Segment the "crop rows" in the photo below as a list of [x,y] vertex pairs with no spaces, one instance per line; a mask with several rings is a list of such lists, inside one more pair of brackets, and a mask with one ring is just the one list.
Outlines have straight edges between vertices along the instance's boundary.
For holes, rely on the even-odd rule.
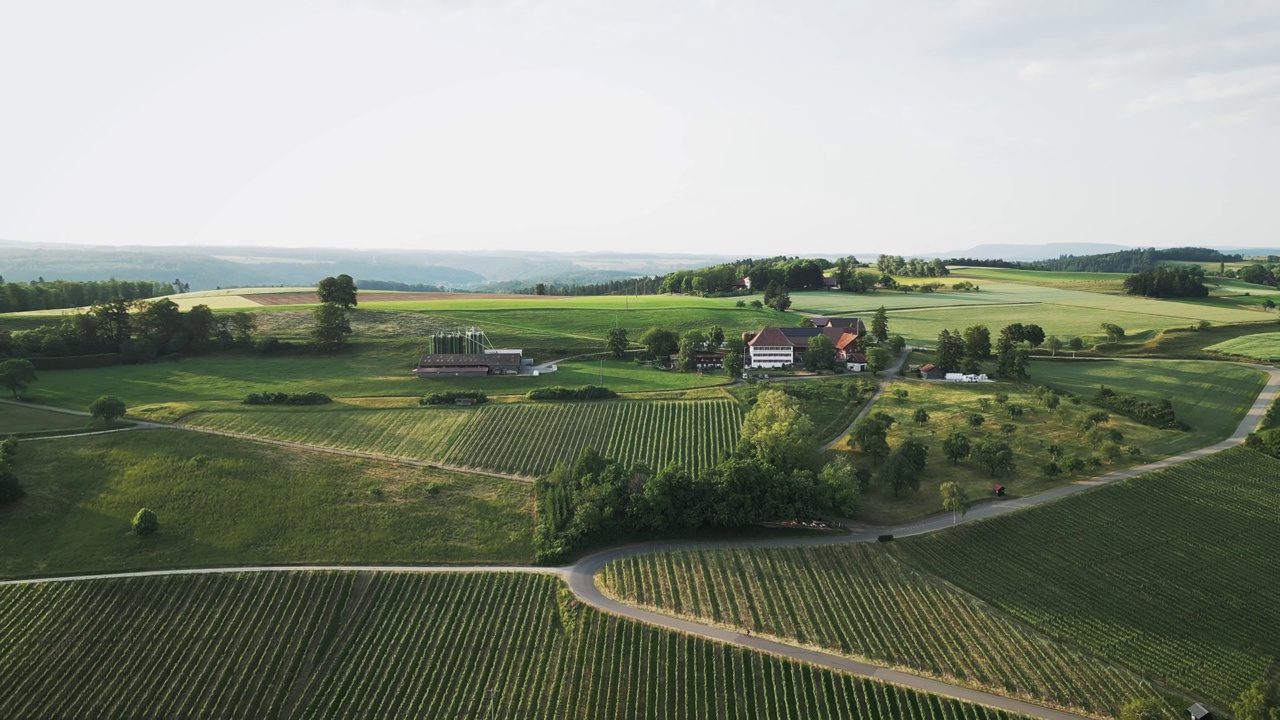
[[908,569],[879,550],[861,544],[838,547],[667,552],[627,558],[608,564],[601,579],[610,592],[629,602],[687,616],[814,644],[853,656],[979,687],[995,693],[1014,695],[1100,715],[1114,714],[1129,698],[1154,694],[1150,686],[1135,676],[1077,652],[1073,652],[995,613],[991,608]]
[[0,697],[0,717],[295,717],[318,718],[453,717],[614,718],[919,718],[923,720],[1004,720],[1009,715],[641,625],[557,602],[558,579],[526,574],[415,574],[298,572],[102,580],[0,588],[0,667],[7,689]]
[[903,543],[900,549],[913,561],[988,600],[1038,629],[1224,707],[1252,682],[1264,677],[1280,655],[1280,474],[1280,461],[1241,448],[1159,471],[1021,513],[1011,514]]
[[545,473],[561,461],[571,461],[587,446],[628,464],[643,462],[656,471],[674,460],[695,471],[709,466],[737,440],[742,414],[737,402],[729,400],[701,400],[697,401],[623,401],[545,404],[531,403],[491,404],[473,408],[435,408],[307,412],[291,411],[204,412],[191,416],[186,423],[196,426],[328,447],[374,452],[481,469],[530,476]]

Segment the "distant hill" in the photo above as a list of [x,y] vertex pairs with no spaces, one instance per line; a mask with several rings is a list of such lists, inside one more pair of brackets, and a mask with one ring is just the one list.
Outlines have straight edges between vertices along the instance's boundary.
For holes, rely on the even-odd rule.
[[1079,256],[1105,254],[1134,249],[1130,246],[1100,243],[1048,243],[1037,245],[985,244],[978,245],[968,249],[930,254],[924,254],[913,256],[926,259],[959,257],[992,260],[1027,261],[1048,260],[1067,255]]

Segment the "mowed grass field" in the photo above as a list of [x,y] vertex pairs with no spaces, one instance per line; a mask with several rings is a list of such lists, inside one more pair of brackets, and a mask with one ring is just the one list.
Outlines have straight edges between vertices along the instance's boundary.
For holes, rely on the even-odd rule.
[[1208,351],[1251,358],[1264,361],[1273,361],[1280,358],[1280,332],[1271,332],[1248,335],[1213,344],[1205,348]]
[[989,606],[907,567],[879,548],[865,543],[831,547],[664,552],[627,558],[609,563],[600,575],[601,586],[618,599],[667,613],[799,642],[921,674],[1094,715],[1111,716],[1130,698],[1158,695],[1147,682],[1096,658],[1067,648],[1011,620]]
[[562,603],[560,580],[541,575],[342,573],[290,572],[87,581],[72,583],[0,587],[0,666],[5,668],[6,692],[0,695],[0,715],[8,717],[131,717],[468,718],[812,718],[857,717],[869,720],[1003,720],[1014,716],[645,626]]
[[357,409],[352,405],[331,405],[320,409],[237,408],[227,411],[194,413],[182,421],[192,426],[336,448],[366,451],[532,477],[549,471],[559,462],[571,462],[588,446],[628,465],[642,462],[655,471],[674,461],[695,472],[708,467],[736,443],[743,413],[739,404],[730,398],[700,400],[630,400],[545,403],[493,403],[472,407],[418,407],[395,409]]
[[0,404],[0,435],[36,433],[82,429],[88,430],[89,418],[87,417],[29,407],[5,402]]
[[1104,385],[1121,394],[1133,394],[1152,402],[1165,398],[1172,401],[1176,417],[1192,426],[1189,432],[1167,434],[1141,447],[1151,455],[1169,455],[1212,444],[1228,437],[1235,431],[1266,382],[1266,374],[1255,368],[1223,362],[1164,360],[1059,360],[1032,362],[1029,369],[1033,381],[1090,398]]
[[[348,458],[178,430],[138,430],[115,434],[22,442],[13,469],[27,490],[26,498],[0,512],[0,574],[7,577],[253,563],[527,563],[532,561],[532,487],[515,481]],[[137,538],[130,533],[130,519],[143,506],[156,511],[162,529],[153,537]]]
[[1122,665],[1225,710],[1253,682],[1274,673],[1280,649],[1280,503],[1280,462],[1242,447],[1079,494],[1043,506],[893,543],[901,558],[968,591],[1044,633]]

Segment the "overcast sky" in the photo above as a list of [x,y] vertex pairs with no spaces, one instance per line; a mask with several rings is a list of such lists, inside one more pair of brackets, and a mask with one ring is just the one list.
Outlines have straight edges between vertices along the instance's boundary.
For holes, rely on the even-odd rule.
[[1170,0],[972,0],[957,2],[484,2],[440,1],[5,2],[0,3],[0,239],[108,244],[662,250],[736,255],[946,251],[981,243],[1108,242],[1129,245],[1280,245],[1280,0],[1205,2]]

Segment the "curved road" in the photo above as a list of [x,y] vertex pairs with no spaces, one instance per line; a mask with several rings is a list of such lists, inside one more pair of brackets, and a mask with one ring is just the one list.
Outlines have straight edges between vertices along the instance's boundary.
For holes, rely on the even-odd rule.
[[[888,533],[901,537],[937,531],[954,525],[950,517],[942,515],[895,527],[865,526],[848,535],[827,535],[729,541],[687,542],[648,542],[619,547],[592,554],[569,566],[551,568],[518,566],[371,566],[327,565],[263,566],[161,570],[2,581],[0,586],[100,579],[227,573],[313,571],[364,571],[418,573],[473,573],[506,572],[551,574],[562,578],[579,601],[600,611],[650,625],[848,673],[871,678],[930,693],[1044,720],[1082,720],[1085,716],[871,664],[833,653],[799,646],[641,609],[604,596],[594,580],[598,572],[608,563],[616,559],[663,550],[728,548],[735,547],[797,547],[875,541],[878,535]],[[1280,391],[1280,370],[1269,366],[1250,365],[1268,374],[1268,382],[1231,436],[1214,445],[1084,481],[1068,484],[1030,497],[982,503],[970,509],[959,522],[969,522],[1049,502],[1085,490],[1236,447],[1255,428]]]

